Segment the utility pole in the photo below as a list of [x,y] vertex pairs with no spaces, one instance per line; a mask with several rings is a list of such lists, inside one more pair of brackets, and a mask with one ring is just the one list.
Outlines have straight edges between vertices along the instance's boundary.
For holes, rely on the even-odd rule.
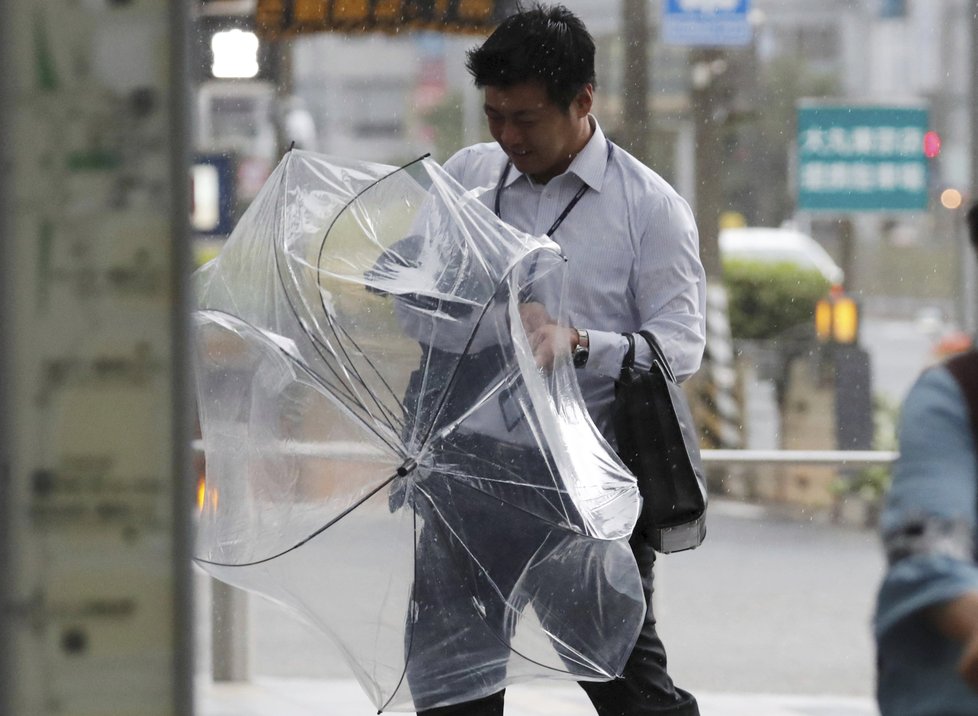
[[698,47],[690,52],[691,81],[690,109],[695,135],[695,193],[694,212],[700,240],[700,256],[707,278],[706,301],[707,339],[702,368],[690,388],[704,444],[721,448],[742,448],[742,438],[739,427],[743,422],[742,408],[736,399],[732,368],[734,359],[719,244],[719,218],[723,208],[724,132],[730,116],[732,99],[728,74],[728,55],[724,49],[717,47]]
[[649,0],[622,0],[622,26],[624,30],[623,122],[618,138],[623,148],[645,164],[651,166],[651,140],[653,125],[652,115],[649,109],[649,76],[650,54],[648,7]]
[[708,279],[721,280],[722,270],[718,244],[719,218],[723,207],[722,196],[723,150],[722,134],[729,112],[729,99],[726,95],[723,78],[728,66],[725,51],[717,48],[698,48],[690,52],[690,63],[692,72],[691,111],[695,134],[695,172],[696,182],[694,211],[700,239],[700,254]]

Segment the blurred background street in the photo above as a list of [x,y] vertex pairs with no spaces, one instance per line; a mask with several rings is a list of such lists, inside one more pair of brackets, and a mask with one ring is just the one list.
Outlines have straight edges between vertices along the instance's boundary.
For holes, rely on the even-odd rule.
[[[188,716],[194,700],[203,716],[359,716],[375,712],[329,641],[265,601],[220,590],[196,566],[188,584],[194,522],[207,484],[191,454],[194,402],[189,344],[193,270],[218,254],[289,147],[397,167],[427,153],[441,163],[464,145],[488,140],[481,95],[464,70],[465,55],[515,4],[509,0],[349,2],[345,0],[190,0],[168,3],[9,0],[0,9],[0,281],[0,678],[1,716],[56,716],[64,713]],[[701,371],[686,384],[704,449],[735,456],[711,462],[709,536],[699,550],[659,558],[656,607],[675,680],[700,696],[705,716],[872,716],[874,668],[870,621],[883,561],[875,529],[889,481],[901,400],[923,368],[971,347],[978,324],[978,270],[964,236],[964,213],[978,198],[978,14],[971,0],[564,0],[595,35],[598,82],[593,112],[608,136],[675,186],[695,213],[709,285],[707,353]],[[583,693],[571,684],[529,684],[512,688],[508,716],[590,715]],[[391,11],[386,25],[375,16],[381,4]],[[445,17],[418,19],[419,6]]]

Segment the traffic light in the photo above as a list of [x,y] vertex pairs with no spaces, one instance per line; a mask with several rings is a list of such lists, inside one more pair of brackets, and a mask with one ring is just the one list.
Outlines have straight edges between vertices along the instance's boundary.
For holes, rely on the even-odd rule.
[[926,160],[928,179],[928,188],[931,204],[936,200],[943,204],[943,200],[940,196],[944,187],[944,181],[942,176],[940,155],[942,147],[942,137],[937,131],[929,130],[924,133],[921,150]]
[[830,342],[838,344],[854,344],[858,341],[859,325],[859,306],[855,299],[836,289],[827,297],[817,302],[815,312],[815,323],[817,339],[822,342]]

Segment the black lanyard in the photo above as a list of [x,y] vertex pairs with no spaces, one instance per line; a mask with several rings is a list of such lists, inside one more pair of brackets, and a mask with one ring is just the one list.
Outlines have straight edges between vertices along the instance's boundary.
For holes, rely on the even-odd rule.
[[[548,238],[552,238],[553,234],[569,214],[574,207],[588,190],[588,185],[584,182],[577,192],[551,226],[545,233]],[[508,161],[497,184],[494,203],[494,213],[501,218],[500,209],[501,196],[509,173],[512,165],[512,161]],[[613,144],[608,140],[607,145],[608,159],[610,160]]]

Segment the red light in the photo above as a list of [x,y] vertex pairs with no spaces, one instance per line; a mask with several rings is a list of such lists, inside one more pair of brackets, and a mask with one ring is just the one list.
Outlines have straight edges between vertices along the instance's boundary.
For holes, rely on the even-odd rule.
[[927,131],[924,136],[923,145],[924,154],[928,158],[934,158],[938,156],[941,148],[941,136],[935,131]]

